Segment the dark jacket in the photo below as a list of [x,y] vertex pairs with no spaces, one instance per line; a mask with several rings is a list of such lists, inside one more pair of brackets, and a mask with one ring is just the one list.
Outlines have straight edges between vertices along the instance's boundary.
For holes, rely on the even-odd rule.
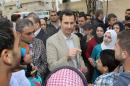
[[44,45],[46,46],[47,34],[42,28],[36,37],[37,38],[43,41]]

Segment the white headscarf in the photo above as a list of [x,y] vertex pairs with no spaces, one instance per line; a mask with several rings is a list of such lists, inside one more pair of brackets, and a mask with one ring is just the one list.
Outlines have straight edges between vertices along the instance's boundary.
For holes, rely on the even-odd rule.
[[108,44],[106,46],[106,43],[105,45],[103,41],[101,44],[101,46],[102,50],[109,49],[113,49],[114,51],[115,44],[117,40],[117,32],[116,34],[115,30],[107,30],[104,35],[109,32],[111,36],[111,40],[113,40]]

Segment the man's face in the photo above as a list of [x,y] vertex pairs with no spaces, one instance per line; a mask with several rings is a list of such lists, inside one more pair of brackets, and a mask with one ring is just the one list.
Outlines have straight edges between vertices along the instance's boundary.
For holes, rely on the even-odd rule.
[[108,32],[104,34],[104,36],[103,40],[105,44],[108,44],[112,41],[111,34]]
[[51,22],[56,22],[58,19],[57,13],[55,12],[50,12],[50,18]]
[[126,14],[125,15],[129,17],[130,17],[130,11],[126,11]]
[[122,54],[122,50],[118,42],[120,41],[118,39],[115,45],[115,58],[119,61],[123,61],[123,59],[122,56],[123,58]]
[[63,15],[61,23],[61,28],[64,34],[67,36],[71,35],[71,34],[74,30],[75,20],[73,15],[71,16],[69,16]]
[[43,19],[40,20],[41,23],[41,27],[42,29],[46,29],[47,25],[45,20]]
[[113,26],[113,24],[117,22],[117,18],[112,17],[109,22],[109,25]]
[[34,30],[33,26],[28,26],[24,27],[24,28],[21,34],[21,40],[26,43],[28,43],[28,44],[32,42],[34,38]]
[[79,25],[81,28],[84,24],[85,26],[86,21],[84,17],[79,17],[78,20]]
[[86,16],[87,21],[86,19],[87,24],[89,22],[91,22],[91,16]]
[[96,33],[97,35],[97,37],[103,37],[104,33],[104,31],[102,27],[97,27]]

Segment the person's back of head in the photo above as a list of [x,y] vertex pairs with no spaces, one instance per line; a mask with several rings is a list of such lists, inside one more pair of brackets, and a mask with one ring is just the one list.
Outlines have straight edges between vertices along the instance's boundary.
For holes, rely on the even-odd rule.
[[87,86],[87,81],[83,75],[80,71],[72,67],[66,66],[64,67],[62,67],[55,70],[48,76],[46,81],[45,86]]
[[[14,42],[14,38],[13,31],[11,30],[13,27],[12,23],[8,20],[5,18],[1,18],[0,21],[0,41],[1,39],[0,46],[0,53],[1,53],[3,49],[12,49],[13,47]],[[8,33],[9,32],[11,33]],[[12,40],[11,41],[11,39],[12,39]]]
[[20,14],[14,15],[16,14],[12,15],[11,16],[11,21],[16,22],[19,18],[20,20],[21,15],[20,17]]
[[20,57],[20,52],[18,46],[19,43],[17,42],[20,41],[16,38],[15,34],[16,35],[14,31],[13,33],[13,25],[11,21],[5,18],[1,18],[0,21],[0,85],[3,86],[10,86],[8,85],[9,83],[10,77],[12,72],[17,65],[19,57]]
[[[2,57],[2,53],[4,49],[13,49],[14,45],[14,39],[15,41],[13,30],[13,26],[12,22],[8,20],[5,18],[1,18],[0,21],[0,56]],[[2,60],[2,58],[0,59]]]

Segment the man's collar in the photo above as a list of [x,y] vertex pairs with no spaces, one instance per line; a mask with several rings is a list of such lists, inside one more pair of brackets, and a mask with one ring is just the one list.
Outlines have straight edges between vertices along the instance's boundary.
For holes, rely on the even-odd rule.
[[61,29],[61,33],[65,40],[72,39],[73,39],[73,35],[72,37],[73,33],[71,33],[71,35],[67,37],[67,35],[66,37],[62,31]]
[[34,32],[35,37],[38,35],[41,30],[41,28],[39,29],[38,30]]

